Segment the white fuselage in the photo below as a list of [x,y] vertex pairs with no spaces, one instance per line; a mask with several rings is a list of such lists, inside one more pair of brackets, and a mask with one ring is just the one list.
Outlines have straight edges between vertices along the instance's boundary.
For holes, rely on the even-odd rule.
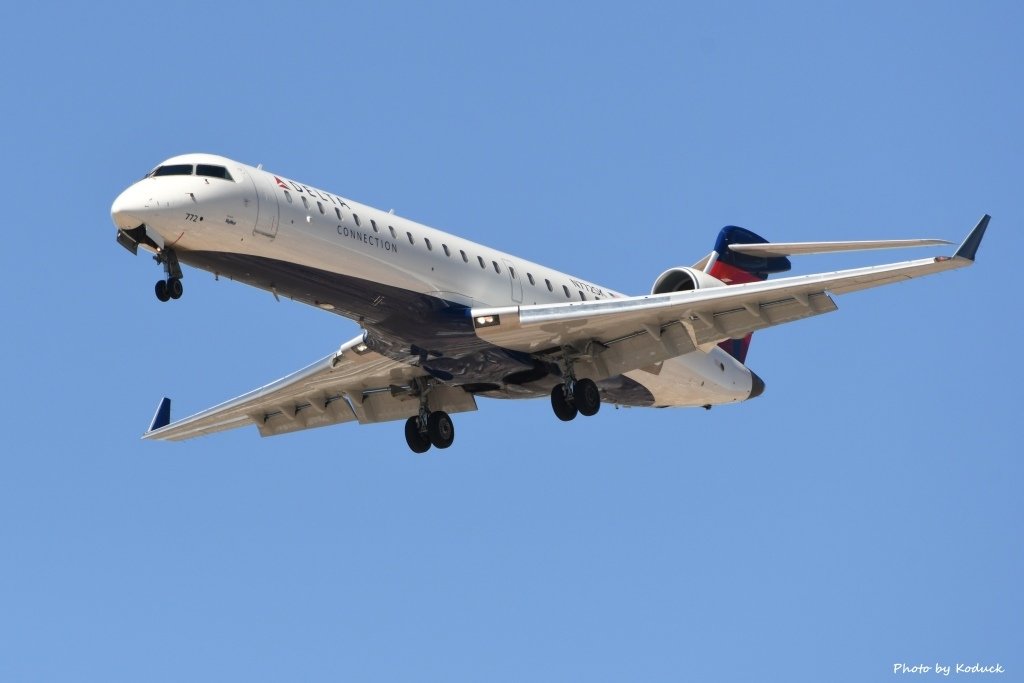
[[[167,160],[158,168],[201,163],[228,170],[230,178],[192,175],[147,176],[124,191],[111,206],[117,228],[129,230],[145,224],[147,236],[158,249],[172,248],[183,262],[220,273],[215,259],[190,259],[189,254],[218,254],[265,259],[423,295],[469,308],[552,303],[622,297],[621,293],[328,192],[215,155],[189,154]],[[749,397],[753,381],[747,368],[717,346],[665,361],[656,367],[626,373],[627,377],[647,388],[657,406],[697,406],[741,401]],[[337,308],[333,302],[295,295],[299,299],[328,310]],[[251,283],[277,291],[273,281]]]

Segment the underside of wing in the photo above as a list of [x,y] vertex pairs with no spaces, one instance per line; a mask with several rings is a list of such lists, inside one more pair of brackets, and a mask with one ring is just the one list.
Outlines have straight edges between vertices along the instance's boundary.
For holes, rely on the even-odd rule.
[[[403,419],[418,414],[420,401],[410,387],[427,374],[419,367],[393,360],[369,350],[360,336],[346,343],[336,352],[286,377],[221,404],[176,422],[170,422],[169,403],[162,403],[152,426],[142,438],[157,440],[182,440],[253,424],[263,437],[352,421],[363,424]],[[454,413],[476,410],[474,396],[456,387],[438,386],[429,391],[428,402],[430,409]]]

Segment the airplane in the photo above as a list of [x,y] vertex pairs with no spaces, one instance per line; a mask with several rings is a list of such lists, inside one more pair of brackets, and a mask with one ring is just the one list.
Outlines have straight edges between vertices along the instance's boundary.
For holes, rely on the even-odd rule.
[[404,420],[406,444],[415,453],[451,447],[456,433],[450,414],[476,410],[478,397],[511,399],[549,397],[554,414],[562,421],[597,414],[601,405],[705,408],[760,397],[766,383],[744,364],[753,331],[834,311],[834,296],[972,265],[990,219],[986,213],[952,255],[806,275],[768,278],[791,270],[790,255],[944,245],[952,243],[934,239],[772,243],[747,229],[731,225],[720,230],[713,250],[693,265],[671,267],[656,277],[649,295],[628,295],[308,185],[218,155],[194,153],[166,159],[116,197],[110,209],[119,244],[131,252],[150,251],[166,275],[155,284],[155,297],[164,302],[181,298],[184,264],[355,320],[362,332],[333,352],[290,375],[191,416],[171,422],[169,398],[162,398],[144,440],[182,440],[252,424],[262,437],[353,421],[363,424]]

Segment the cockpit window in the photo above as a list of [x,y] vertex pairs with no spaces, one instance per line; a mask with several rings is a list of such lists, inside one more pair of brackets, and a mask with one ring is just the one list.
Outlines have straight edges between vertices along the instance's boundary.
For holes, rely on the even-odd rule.
[[233,180],[233,178],[225,167],[205,164],[198,164],[196,168],[196,175],[226,179],[227,180]]
[[180,175],[192,175],[193,167],[191,164],[175,164],[171,165],[166,165],[158,167],[153,171],[151,172],[150,177]]

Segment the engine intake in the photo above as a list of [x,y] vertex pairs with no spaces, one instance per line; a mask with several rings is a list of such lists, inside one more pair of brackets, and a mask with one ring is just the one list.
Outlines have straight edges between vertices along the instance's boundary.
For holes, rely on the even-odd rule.
[[656,294],[671,293],[726,286],[724,282],[702,271],[687,267],[676,267],[666,271],[659,276],[654,283],[651,293]]

